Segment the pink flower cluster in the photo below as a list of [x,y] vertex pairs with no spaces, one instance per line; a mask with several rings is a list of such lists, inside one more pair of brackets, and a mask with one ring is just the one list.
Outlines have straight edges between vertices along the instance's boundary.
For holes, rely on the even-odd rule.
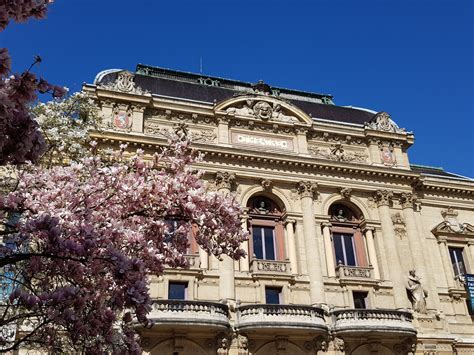
[[23,22],[27,21],[31,17],[41,19],[46,16],[47,6],[53,0],[4,0],[0,2],[0,30],[3,30],[9,23],[11,19],[17,22]]
[[[31,166],[20,174],[18,189],[0,201],[0,209],[22,213],[21,217],[10,237],[10,247],[1,249],[0,267],[8,267],[10,277],[15,286],[9,298],[6,315],[0,322],[0,328],[12,322],[28,323],[32,330],[24,341],[31,345],[36,344],[51,351],[72,349],[94,354],[109,351],[116,353],[140,353],[139,341],[133,329],[136,323],[151,326],[146,318],[151,304],[147,276],[161,274],[165,266],[187,267],[186,255],[191,234],[203,249],[217,256],[224,253],[238,260],[245,253],[239,246],[249,236],[241,227],[240,215],[243,211],[233,197],[207,191],[200,174],[192,165],[201,160],[201,156],[190,148],[188,139],[181,137],[175,139],[168,148],[148,161],[144,159],[140,150],[130,161],[123,157],[124,148],[111,162],[94,155],[70,166],[58,166],[48,169]],[[179,220],[179,228],[170,232],[169,220]],[[11,348],[19,345],[21,340],[9,344]]]

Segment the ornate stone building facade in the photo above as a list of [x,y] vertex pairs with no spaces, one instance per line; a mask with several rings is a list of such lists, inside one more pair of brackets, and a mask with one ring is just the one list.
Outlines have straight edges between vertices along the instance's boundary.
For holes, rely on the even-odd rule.
[[82,89],[98,102],[106,122],[103,131],[94,133],[101,145],[115,146],[127,142],[130,149],[142,148],[149,154],[165,142],[165,136],[177,124],[186,124],[197,148],[206,154],[202,166],[210,189],[233,195],[246,207],[241,226],[251,232],[250,240],[242,245],[249,257],[238,261],[210,256],[191,243],[189,251],[190,269],[167,269],[163,275],[151,278],[151,291],[155,301],[151,315],[156,325],[141,331],[147,353],[160,355],[205,354],[257,355],[276,354],[474,354],[474,324],[468,310],[462,275],[474,271],[474,180],[433,168],[411,165],[407,153],[414,140],[413,134],[399,127],[387,113],[333,105],[332,96],[271,87],[263,82],[254,84],[140,65],[135,72],[110,70],[99,73],[93,83]]

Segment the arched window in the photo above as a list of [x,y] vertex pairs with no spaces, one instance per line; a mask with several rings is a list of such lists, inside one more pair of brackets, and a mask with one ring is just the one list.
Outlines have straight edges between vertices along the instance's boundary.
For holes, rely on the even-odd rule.
[[265,196],[254,196],[249,201],[247,205],[249,209],[249,230],[251,235],[250,254],[254,259],[271,260],[277,260],[281,261],[285,260],[284,239],[284,229],[282,219],[284,212],[283,207],[274,200]]
[[361,212],[354,207],[341,203],[334,203],[329,210],[331,225],[331,231],[336,265],[359,266],[364,267],[368,266],[365,244],[363,238],[360,225],[363,220],[363,216]]

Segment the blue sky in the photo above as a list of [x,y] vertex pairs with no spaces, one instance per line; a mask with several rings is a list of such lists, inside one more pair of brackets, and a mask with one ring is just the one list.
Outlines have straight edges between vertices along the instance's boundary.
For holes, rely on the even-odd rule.
[[245,1],[193,1],[55,0],[46,20],[10,25],[0,36],[0,46],[9,48],[13,57],[14,69],[20,71],[29,66],[35,53],[43,56],[43,63],[35,71],[53,83],[64,85],[77,92],[83,82],[91,82],[97,72],[109,68],[122,68],[134,70],[136,63],[142,63],[198,73],[201,56],[205,74],[253,82],[262,79],[271,85],[335,95],[335,104],[364,107],[389,112],[397,124],[415,132],[415,144],[409,150],[411,163],[443,167],[449,171],[474,178],[474,102],[473,71],[474,9],[472,0],[405,0],[393,1],[383,0]]

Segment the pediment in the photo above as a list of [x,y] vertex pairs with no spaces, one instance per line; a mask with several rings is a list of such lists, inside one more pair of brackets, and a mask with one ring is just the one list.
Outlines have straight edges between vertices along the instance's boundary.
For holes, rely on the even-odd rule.
[[222,102],[215,106],[215,111],[223,112],[228,115],[233,115],[237,117],[243,117],[256,119],[264,121],[280,122],[292,124],[299,123],[312,124],[312,118],[295,106],[289,103],[273,97],[264,95],[242,95]]
[[453,223],[449,221],[444,221],[435,226],[432,230],[433,235],[455,235],[470,236],[474,236],[474,226],[468,223]]

